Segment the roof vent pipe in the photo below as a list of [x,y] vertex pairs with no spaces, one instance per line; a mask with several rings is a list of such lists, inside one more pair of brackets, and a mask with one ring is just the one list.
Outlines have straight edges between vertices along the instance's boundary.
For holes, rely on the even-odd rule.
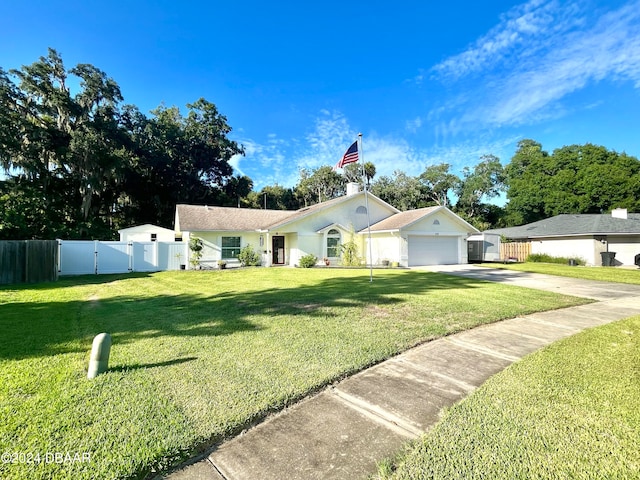
[[350,196],[359,193],[359,184],[355,182],[351,182],[346,184],[346,192],[347,196]]
[[627,219],[628,217],[628,212],[626,208],[617,208],[612,210],[611,215],[614,218]]

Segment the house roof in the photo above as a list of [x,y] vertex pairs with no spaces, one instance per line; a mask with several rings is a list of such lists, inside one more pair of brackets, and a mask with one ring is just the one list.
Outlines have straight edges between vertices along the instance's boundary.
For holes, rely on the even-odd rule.
[[[230,207],[200,206],[178,204],[176,211],[176,230],[183,231],[243,231],[272,230],[323,210],[340,204],[358,197],[364,197],[365,191],[340,197],[294,211],[251,209],[245,209]],[[407,227],[429,215],[440,210],[454,214],[444,207],[436,206],[401,212],[369,192],[369,200],[377,202],[388,207],[391,211],[390,216],[371,226],[371,232],[378,232],[403,229]],[[474,231],[478,231],[462,219],[458,219]]]
[[446,212],[456,219],[459,222],[463,224],[471,231],[477,232],[478,230],[467,222],[443,206],[433,206],[424,208],[406,211],[398,213],[379,222],[371,226],[371,231],[374,232],[393,231],[402,229],[410,226],[428,216],[440,211]]
[[487,233],[496,233],[512,239],[522,239],[544,237],[591,235],[611,235],[640,234],[640,213],[629,213],[626,219],[613,217],[609,214],[563,214],[521,226],[508,228],[487,230]]
[[398,213],[397,214],[382,220],[371,226],[371,232],[380,231],[398,230],[412,224],[429,214],[440,208],[439,206],[434,206],[414,210],[410,210]]
[[168,233],[172,233],[174,231],[166,228],[151,224],[142,224],[144,225],[133,226],[121,229],[118,230],[118,233],[137,231],[163,231]]
[[241,231],[265,229],[272,224],[280,222],[296,213],[295,211],[247,209],[229,207],[201,206],[177,204],[176,230],[183,231]]
[[[290,212],[291,216],[268,226],[270,228],[280,227],[286,224],[313,214],[317,212],[340,204],[349,200],[351,200],[357,197],[364,197],[365,193],[364,191],[349,195],[343,196],[306,207],[304,207],[294,212]],[[385,202],[369,192],[369,199],[376,201],[388,207],[395,213],[399,212],[399,210]]]

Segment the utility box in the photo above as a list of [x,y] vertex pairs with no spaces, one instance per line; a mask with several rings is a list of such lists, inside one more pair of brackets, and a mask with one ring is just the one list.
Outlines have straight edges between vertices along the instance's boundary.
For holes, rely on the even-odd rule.
[[497,262],[501,260],[500,249],[500,235],[497,234],[482,233],[472,235],[467,238],[468,260],[469,263],[493,262]]

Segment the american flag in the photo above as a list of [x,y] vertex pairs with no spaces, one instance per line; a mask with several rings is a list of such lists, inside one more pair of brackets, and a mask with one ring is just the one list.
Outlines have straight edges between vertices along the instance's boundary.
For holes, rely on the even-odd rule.
[[338,163],[335,168],[341,168],[348,164],[353,163],[358,161],[358,146],[356,140],[347,150],[340,161]]

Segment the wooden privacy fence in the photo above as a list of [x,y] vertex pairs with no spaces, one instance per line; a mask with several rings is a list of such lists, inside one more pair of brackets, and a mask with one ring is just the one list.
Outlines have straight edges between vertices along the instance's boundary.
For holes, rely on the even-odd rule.
[[54,240],[26,240],[24,241],[0,241],[0,284],[31,283],[58,280],[58,242]]
[[501,241],[500,248],[500,258],[505,261],[510,260],[516,260],[520,262],[524,262],[531,253],[531,242],[527,241],[517,242],[502,243]]

